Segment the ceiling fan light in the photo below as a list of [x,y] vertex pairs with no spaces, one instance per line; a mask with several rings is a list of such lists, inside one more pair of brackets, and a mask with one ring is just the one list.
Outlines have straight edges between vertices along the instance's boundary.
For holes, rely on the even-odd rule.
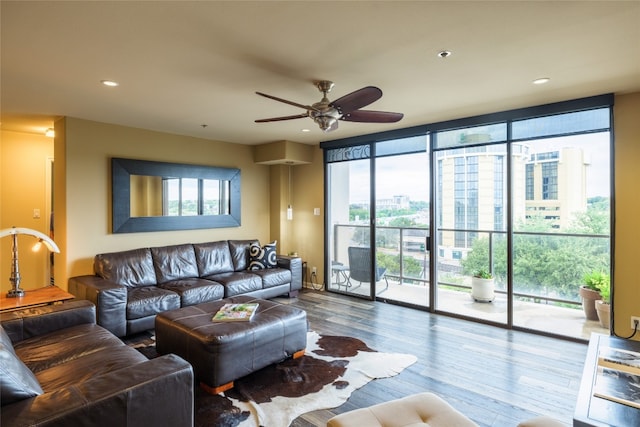
[[327,116],[319,116],[314,118],[314,121],[319,125],[320,129],[326,132],[330,131],[334,125],[337,121],[335,118]]

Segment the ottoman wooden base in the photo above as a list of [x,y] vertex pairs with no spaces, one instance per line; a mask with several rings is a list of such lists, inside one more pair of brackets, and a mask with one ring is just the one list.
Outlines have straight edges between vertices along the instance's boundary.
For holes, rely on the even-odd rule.
[[[204,389],[215,394],[233,387],[233,381],[267,366],[295,355],[301,356],[306,346],[307,327],[306,312],[297,308],[267,300],[263,300],[245,296],[238,296],[161,313],[155,319],[156,349],[159,354],[174,353],[184,358],[192,364],[196,377],[201,383]],[[226,303],[246,303],[257,302],[259,306],[252,320],[247,322],[214,322],[210,319],[216,311]]]
[[[200,387],[208,393],[213,395],[221,393],[230,389],[234,387],[234,383],[232,380],[231,382],[217,386],[218,387],[211,387],[203,382],[200,382]],[[306,350],[301,350],[296,352],[291,356],[294,360],[303,356]]]

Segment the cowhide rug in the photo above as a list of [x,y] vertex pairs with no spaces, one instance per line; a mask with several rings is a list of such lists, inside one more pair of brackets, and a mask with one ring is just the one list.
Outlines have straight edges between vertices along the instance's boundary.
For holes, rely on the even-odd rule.
[[[418,360],[414,355],[377,352],[358,339],[344,336],[323,336],[313,332],[308,332],[306,354],[301,358],[282,361],[235,381],[234,388],[218,395],[211,395],[197,388],[195,402],[195,426],[235,427],[288,427],[294,419],[307,412],[337,407],[346,402],[352,392],[374,379],[394,376]],[[155,344],[152,339],[128,343],[150,358],[156,357]]]

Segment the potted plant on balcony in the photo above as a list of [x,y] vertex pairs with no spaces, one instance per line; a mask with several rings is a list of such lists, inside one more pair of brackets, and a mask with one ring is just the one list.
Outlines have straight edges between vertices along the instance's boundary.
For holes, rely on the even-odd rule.
[[601,300],[595,300],[595,306],[598,318],[602,327],[609,329],[610,321],[610,280],[607,274],[597,285],[599,291],[601,296]]
[[598,316],[595,307],[595,301],[602,299],[598,286],[604,281],[608,281],[608,274],[605,273],[599,270],[595,270],[588,273],[583,276],[583,283],[579,290],[579,294],[582,300],[582,305],[585,315],[588,320],[598,320]]
[[472,281],[471,279],[472,290],[471,297],[477,302],[492,302],[495,296],[494,289],[494,277],[486,268],[481,268],[473,272]]

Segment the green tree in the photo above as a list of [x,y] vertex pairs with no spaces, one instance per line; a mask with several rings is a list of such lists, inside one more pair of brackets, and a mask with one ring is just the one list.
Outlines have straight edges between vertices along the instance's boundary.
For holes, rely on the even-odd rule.
[[609,234],[610,230],[610,214],[608,202],[599,201],[599,202],[588,206],[587,211],[575,214],[572,222],[568,230],[569,233],[593,234]]
[[[525,223],[518,223],[519,233],[514,234],[513,249],[513,271],[515,291],[529,293],[535,295],[552,295],[560,298],[577,299],[577,293],[583,275],[594,268],[608,270],[608,239],[558,235],[554,235],[555,230],[551,229],[548,221],[538,218],[533,218]],[[489,267],[489,237],[483,236],[474,241],[471,250],[462,261],[463,274],[470,275],[477,269]],[[507,253],[506,236],[494,233],[492,242],[493,258],[493,271],[498,283],[505,283],[507,275]]]
[[[382,267],[387,269],[387,274],[396,275],[400,275],[400,255],[394,255],[381,252],[377,252],[376,255],[377,266]],[[422,267],[419,261],[411,257],[404,257],[403,260],[404,275],[407,275],[416,277],[421,273]]]
[[356,221],[356,217],[359,220],[368,220],[370,216],[369,215],[369,210],[365,208],[362,208],[350,206],[349,213],[349,220],[352,221]]
[[398,217],[389,221],[388,225],[392,227],[412,227],[416,225],[415,220],[405,217]]

